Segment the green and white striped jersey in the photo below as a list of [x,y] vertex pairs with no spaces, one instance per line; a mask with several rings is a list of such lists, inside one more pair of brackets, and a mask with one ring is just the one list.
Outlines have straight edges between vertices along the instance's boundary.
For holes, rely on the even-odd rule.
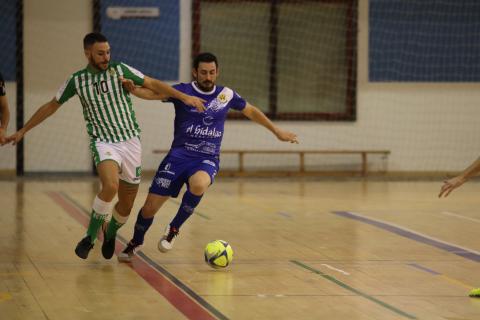
[[139,71],[123,63],[110,62],[108,70],[102,71],[98,71],[89,65],[85,68],[71,75],[57,92],[56,99],[58,103],[63,104],[73,96],[77,94],[83,107],[83,113],[86,123],[87,131],[92,141],[117,142],[128,140],[140,135],[140,129],[136,119],[129,92],[122,87],[119,77],[122,76],[126,79],[131,79],[136,85],[143,86],[144,79],[144,75]]

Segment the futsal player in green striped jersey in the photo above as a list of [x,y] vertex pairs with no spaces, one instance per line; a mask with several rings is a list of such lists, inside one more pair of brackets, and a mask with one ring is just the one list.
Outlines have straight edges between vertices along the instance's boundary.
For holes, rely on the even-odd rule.
[[[458,175],[454,177],[444,181],[438,196],[439,198],[446,197],[455,189],[459,187],[473,177],[477,176],[480,172],[480,157],[479,157]],[[480,286],[479,288],[475,288],[470,291],[469,296],[471,297],[480,298]]]
[[[18,143],[29,130],[41,123],[58,110],[60,106],[76,94],[80,98],[88,134],[91,140],[90,147],[101,183],[101,189],[93,201],[91,216],[86,234],[76,247],[75,252],[80,258],[86,259],[95,242],[99,229],[103,228],[104,240],[102,247],[102,254],[107,260],[113,256],[115,247],[115,238],[117,231],[127,220],[131,210],[139,187],[141,171],[141,156],[140,129],[136,119],[129,92],[122,87],[122,81],[131,80],[135,84],[180,100],[202,112],[204,111],[203,100],[183,93],[160,81],[144,75],[139,71],[125,64],[110,61],[110,48],[107,38],[99,33],[88,33],[83,42],[85,55],[88,60],[86,68],[72,74],[58,91],[54,98],[39,108],[21,130],[6,138],[7,142]],[[114,197],[118,192],[118,202],[113,206],[112,215],[108,225],[105,221],[112,207]]]

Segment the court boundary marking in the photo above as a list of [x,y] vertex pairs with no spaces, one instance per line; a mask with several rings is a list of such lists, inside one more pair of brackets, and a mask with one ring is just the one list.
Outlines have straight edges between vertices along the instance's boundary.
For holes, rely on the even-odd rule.
[[[159,293],[173,306],[185,316],[190,319],[201,319],[210,320],[215,319],[228,320],[228,318],[164,268],[147,256],[142,252],[137,252],[136,256],[131,263],[125,263],[155,290]],[[75,220],[87,228],[89,221],[89,211],[63,192],[45,192],[49,197]],[[124,247],[128,241],[119,235],[117,235],[115,254],[118,254]]]
[[442,214],[453,217],[464,220],[472,221],[473,222],[480,223],[480,220],[475,218],[473,218],[459,214],[453,212],[447,211],[443,211]]
[[450,243],[424,234],[395,224],[372,218],[356,213],[345,211],[333,211],[333,213],[339,216],[362,222],[390,232],[414,241],[428,245],[459,256],[476,262],[480,262],[480,252]]
[[462,286],[463,287],[469,289],[473,288],[473,286],[469,285],[466,283],[460,280],[451,277],[445,274],[441,273],[438,272],[430,268],[428,268],[417,263],[408,263],[407,265],[422,271],[441,278],[451,283]]
[[294,264],[303,268],[319,275],[325,279],[336,284],[341,287],[355,294],[373,302],[395,313],[405,317],[409,319],[417,319],[417,317],[413,315],[407,313],[401,310],[374,297],[356,289],[341,281],[336,278],[305,264],[300,261],[296,260],[289,260]]

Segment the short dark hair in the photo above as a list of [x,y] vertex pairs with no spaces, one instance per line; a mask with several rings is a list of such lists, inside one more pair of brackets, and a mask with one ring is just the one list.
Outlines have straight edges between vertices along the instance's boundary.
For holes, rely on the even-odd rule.
[[102,34],[98,32],[93,32],[88,34],[84,37],[83,42],[84,49],[86,49],[98,42],[108,42],[107,38]]
[[209,52],[205,52],[198,54],[194,59],[193,64],[193,68],[197,70],[200,63],[201,62],[207,62],[207,63],[211,62],[215,62],[216,67],[218,68],[218,63],[217,59],[215,55]]

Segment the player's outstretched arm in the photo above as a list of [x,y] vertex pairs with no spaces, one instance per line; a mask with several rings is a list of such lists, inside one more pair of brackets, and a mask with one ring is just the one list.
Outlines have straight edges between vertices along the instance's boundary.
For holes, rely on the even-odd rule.
[[459,175],[453,178],[444,181],[439,194],[438,197],[446,197],[455,189],[459,187],[471,178],[480,172],[480,157],[468,167]]
[[142,87],[137,87],[130,91],[130,92],[137,97],[142,99],[149,100],[164,100],[168,98],[166,95],[159,94],[155,92],[150,89]]
[[291,132],[282,129],[274,125],[263,112],[256,107],[248,103],[247,103],[246,107],[241,111],[245,116],[251,120],[263,126],[272,132],[279,140],[287,142],[294,143],[298,144],[297,135]]
[[199,112],[205,111],[204,100],[200,98],[193,96],[187,95],[181,92],[159,80],[145,76],[144,81],[143,87],[145,87],[165,97],[163,98],[174,98],[181,101],[187,105],[195,107]]
[[7,143],[12,143],[12,145],[16,145],[23,137],[27,132],[36,126],[41,123],[50,116],[57,111],[61,104],[59,104],[55,98],[48,102],[39,108],[26,123],[25,126],[12,135],[6,138]]
[[6,135],[7,130],[10,118],[10,114],[7,97],[4,95],[5,96],[0,96],[0,112],[1,116],[0,123],[0,145],[3,145],[7,143],[5,135]]
[[150,89],[143,87],[136,86],[134,82],[130,79],[126,79],[122,77],[118,77],[121,81],[123,88],[128,91],[132,94],[139,98],[147,100],[164,100],[168,98],[166,95],[159,94],[155,92]]

